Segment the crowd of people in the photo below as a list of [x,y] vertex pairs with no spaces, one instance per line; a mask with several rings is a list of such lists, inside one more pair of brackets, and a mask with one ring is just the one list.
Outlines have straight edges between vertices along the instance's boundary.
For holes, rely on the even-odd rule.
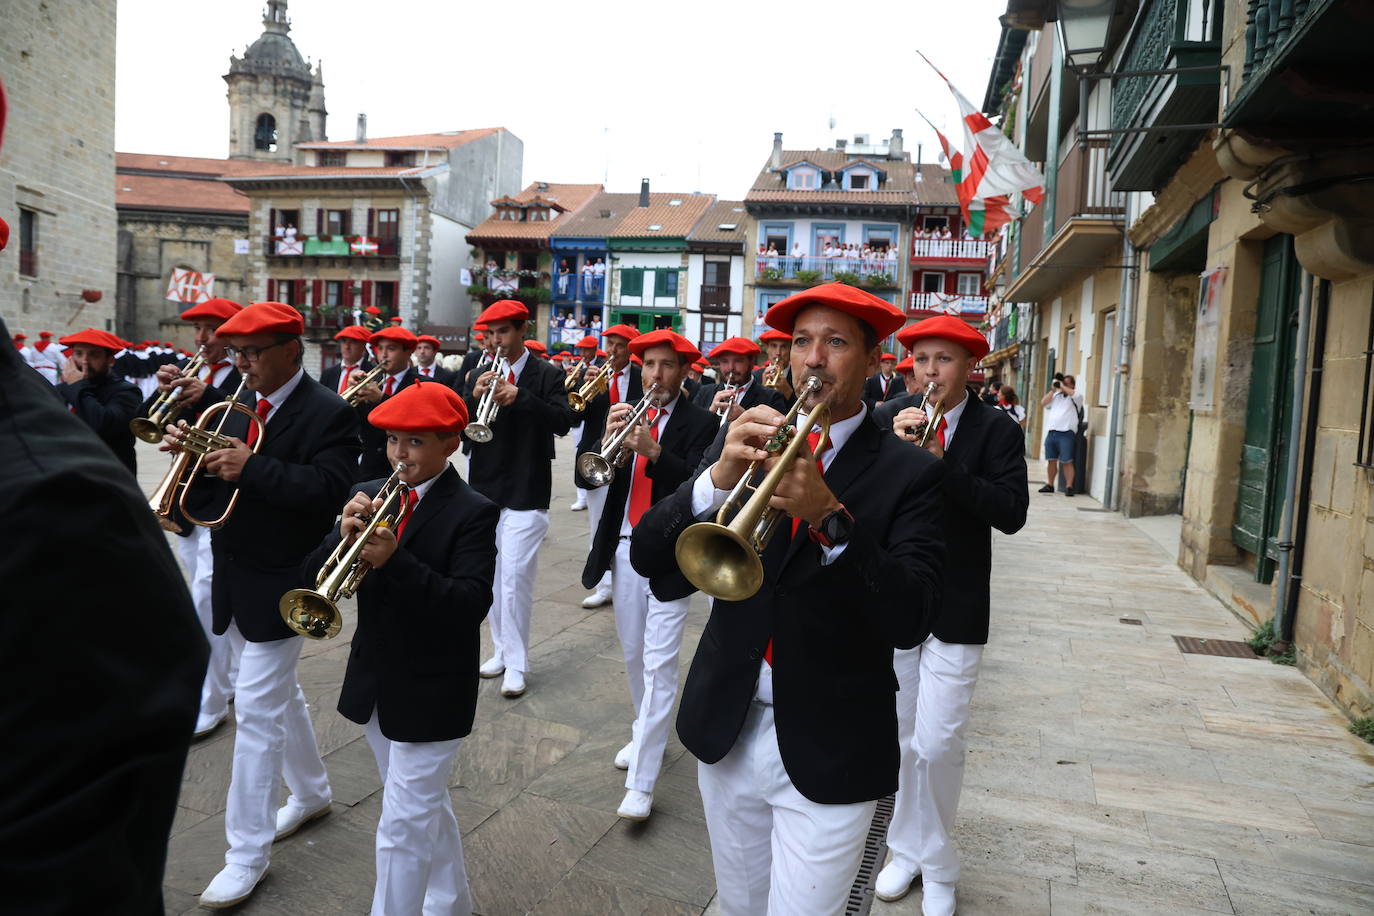
[[780,270],[791,276],[798,270],[813,269],[828,279],[837,273],[848,272],[863,274],[895,272],[898,256],[896,243],[887,240],[859,245],[854,243],[840,243],[827,239],[814,256],[808,257],[800,241],[794,243],[789,251],[779,251],[774,243],[760,244],[756,256],[756,269],[761,273],[767,270]]
[[[581,279],[580,298],[599,301],[604,291],[607,268],[603,258],[593,258],[584,259],[580,272]],[[578,291],[573,285],[576,274],[574,266],[569,258],[562,258],[559,262],[556,277],[556,292],[560,299],[573,298]]]

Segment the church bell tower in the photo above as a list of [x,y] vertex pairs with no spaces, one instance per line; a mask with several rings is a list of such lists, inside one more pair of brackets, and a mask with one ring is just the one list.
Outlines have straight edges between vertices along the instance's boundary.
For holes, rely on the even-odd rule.
[[225,76],[231,118],[229,158],[293,162],[295,143],[325,140],[326,117],[322,65],[318,63],[312,68],[302,56],[289,36],[290,24],[287,14],[287,0],[268,0],[263,19],[263,33],[240,57],[231,55],[229,71]]

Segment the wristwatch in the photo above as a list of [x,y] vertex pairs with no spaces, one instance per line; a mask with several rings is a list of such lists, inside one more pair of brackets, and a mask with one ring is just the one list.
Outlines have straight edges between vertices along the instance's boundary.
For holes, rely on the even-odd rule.
[[834,511],[824,518],[818,527],[809,529],[809,536],[822,546],[827,548],[839,546],[847,543],[851,536],[854,524],[854,518],[842,504],[839,509]]

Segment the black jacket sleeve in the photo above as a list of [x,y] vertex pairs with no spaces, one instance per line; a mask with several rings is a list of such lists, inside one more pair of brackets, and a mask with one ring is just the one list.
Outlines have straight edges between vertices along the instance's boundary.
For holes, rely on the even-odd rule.
[[[494,504],[486,503],[460,529],[458,539],[443,568],[434,568],[424,563],[404,547],[399,547],[386,564],[374,573],[385,587],[385,602],[392,607],[459,609],[464,616],[461,624],[476,627],[485,618],[492,601],[496,554],[496,530],[500,510]],[[422,626],[411,629],[416,638],[415,650],[420,651],[433,637]]]
[[360,451],[357,422],[354,412],[340,401],[320,435],[317,449],[310,464],[288,463],[271,456],[259,454],[253,456],[245,463],[239,483],[245,490],[269,496],[283,508],[313,510],[322,505],[342,506],[357,472],[358,455]]
[[951,505],[961,512],[980,519],[1008,535],[1017,533],[1026,523],[1029,499],[1023,435],[1019,426],[1008,417],[992,415],[992,427],[988,432],[983,473],[976,475],[959,459],[946,455],[944,462],[949,468],[945,486]]
[[70,406],[75,408],[75,413],[98,435],[104,438],[123,433],[133,419],[139,415],[141,404],[138,389],[131,385],[121,384],[119,389],[107,403],[101,403],[96,389],[83,379],[76,382],[57,386]]

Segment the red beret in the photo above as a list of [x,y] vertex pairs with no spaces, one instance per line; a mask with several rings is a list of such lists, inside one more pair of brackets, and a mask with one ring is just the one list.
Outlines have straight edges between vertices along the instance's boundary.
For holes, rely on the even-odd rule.
[[774,328],[791,333],[798,312],[806,307],[814,305],[824,305],[844,312],[871,327],[879,339],[885,338],[901,327],[905,321],[905,315],[893,305],[873,294],[837,281],[818,286],[786,298],[772,306],[765,315],[765,322]]
[[790,343],[792,338],[790,334],[776,329],[770,328],[759,336],[759,343],[776,340]]
[[369,423],[379,429],[406,432],[460,432],[468,423],[468,411],[462,398],[450,386],[434,382],[423,381],[404,388],[372,409],[368,417]]
[[669,346],[676,352],[685,357],[690,363],[701,359],[701,355],[698,349],[687,339],[681,335],[665,328],[642,334],[630,342],[629,347],[632,354],[641,357],[648,349],[658,346]]
[[488,330],[488,325],[484,322],[479,320],[479,321],[474,322],[473,326],[472,326],[475,331],[483,331]]
[[914,359],[910,356],[908,356],[896,364],[895,371],[899,373],[914,374]]
[[352,325],[344,328],[334,335],[334,339],[338,340],[349,339],[357,340],[366,343],[370,342],[371,332],[366,328],[361,325]]
[[567,353],[563,351],[559,351],[550,358],[554,361],[561,361],[565,360],[569,357]]
[[714,348],[709,354],[712,359],[724,355],[739,355],[751,357],[756,356],[761,352],[760,347],[751,340],[738,336],[728,338]]
[[40,339],[48,340],[53,336],[52,332],[44,331],[39,334]]
[[403,322],[400,316],[393,316],[390,320],[393,325],[399,325]]
[[197,304],[182,312],[180,317],[185,321],[227,319],[241,310],[242,306],[235,302],[222,298],[212,298],[203,303]]
[[547,347],[540,341],[531,339],[524,341],[524,344],[527,349],[538,354],[547,354]]
[[27,335],[22,333],[18,333],[13,335],[13,340],[27,340]]
[[693,363],[693,367],[699,371],[703,371],[709,367],[709,365],[705,359],[699,359]]
[[438,338],[432,335],[427,334],[417,335],[417,343],[429,343],[437,350],[442,350],[442,345]]
[[605,358],[609,355],[606,352],[600,349],[596,349],[595,356],[601,358]]
[[881,355],[880,360],[896,360],[897,358],[895,355],[889,352],[883,352]]
[[975,358],[980,359],[989,352],[989,344],[985,337],[961,318],[950,315],[940,315],[927,318],[901,330],[898,335],[898,341],[910,349],[917,340],[931,338],[949,340],[962,346]]
[[375,315],[380,315],[381,311],[378,307],[370,305],[364,309],[364,313]]
[[488,325],[495,322],[507,321],[511,322],[528,320],[530,316],[528,309],[523,303],[517,300],[506,299],[494,302],[479,315],[478,322]]
[[597,338],[592,336],[585,336],[575,345],[579,348],[599,348],[599,342]]
[[643,366],[643,360],[639,356],[631,354],[630,361],[633,365]]
[[[60,344],[66,347],[81,345],[101,347],[114,353],[126,348],[125,342],[109,332],[92,328],[84,330],[60,339]],[[16,335],[16,339],[23,339],[23,335]]]
[[237,336],[249,336],[275,333],[301,335],[304,331],[303,315],[293,307],[279,302],[268,301],[250,304],[225,321],[216,332],[218,337]]
[[485,340],[485,336],[482,332],[478,332],[473,335],[474,336],[474,340],[481,341]]
[[374,333],[370,336],[369,341],[374,346],[384,340],[391,340],[398,341],[406,349],[413,350],[418,342],[418,338],[409,330],[399,326],[394,326],[385,328]]
[[8,223],[2,218],[0,218],[0,251],[4,250],[7,245],[10,234],[10,229]]
[[609,327],[602,331],[602,336],[620,336],[628,341],[636,338],[641,335],[637,329],[625,324],[621,323]]

